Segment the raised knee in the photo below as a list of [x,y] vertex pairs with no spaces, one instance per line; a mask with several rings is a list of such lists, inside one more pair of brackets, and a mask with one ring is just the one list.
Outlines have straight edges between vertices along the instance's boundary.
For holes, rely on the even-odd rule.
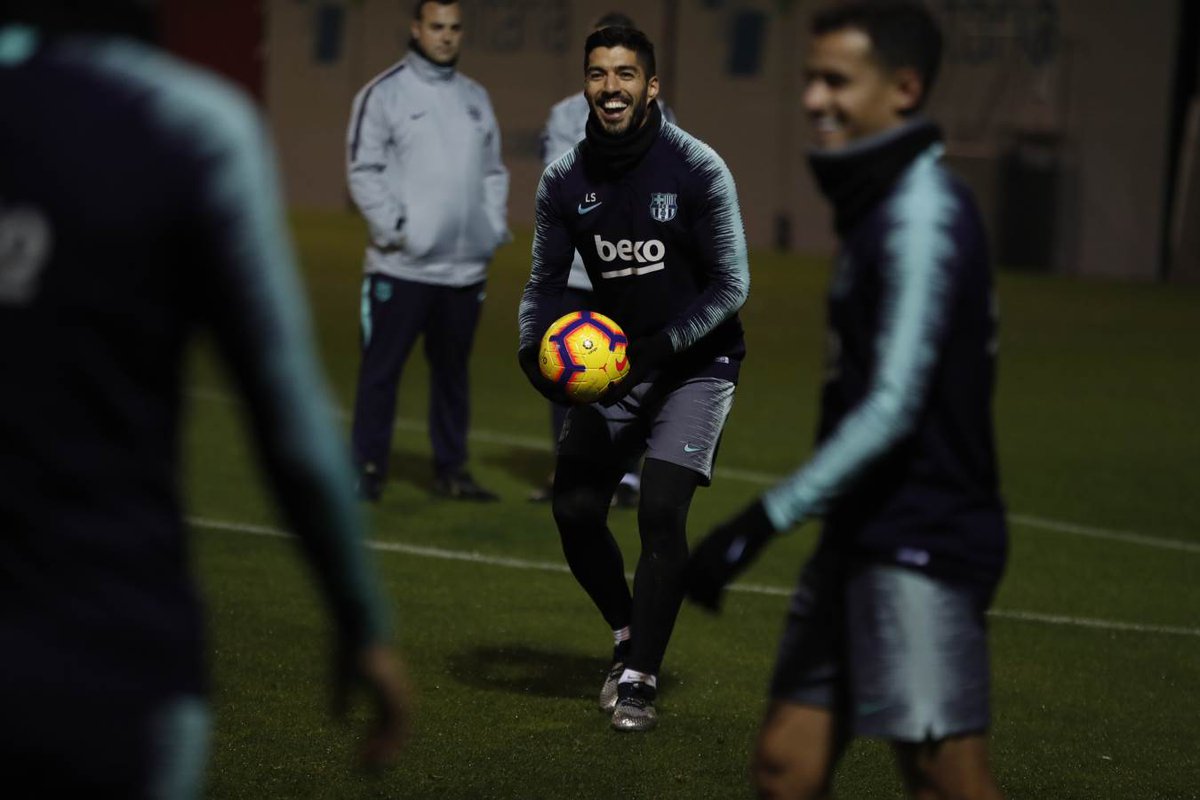
[[909,781],[909,789],[912,796],[918,800],[1001,800],[1002,796],[989,774],[975,774],[956,771],[949,774],[942,774],[938,770],[916,766]]
[[783,740],[768,734],[760,737],[751,766],[753,780],[758,797],[767,800],[819,800],[830,796],[831,784],[830,777],[823,765],[819,765],[795,747],[795,742]]
[[607,503],[598,499],[595,492],[583,490],[572,490],[574,491],[555,492],[552,501],[552,512],[557,525],[562,530],[603,526],[607,516]]

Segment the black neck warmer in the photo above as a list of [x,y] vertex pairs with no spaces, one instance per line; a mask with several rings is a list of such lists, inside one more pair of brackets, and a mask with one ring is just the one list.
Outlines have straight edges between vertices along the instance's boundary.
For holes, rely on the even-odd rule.
[[926,119],[916,119],[896,128],[830,152],[814,151],[809,156],[810,167],[822,192],[834,206],[836,232],[843,237],[889,192],[899,177],[918,155],[942,138],[940,128]]
[[619,177],[637,165],[658,137],[662,124],[662,115],[656,101],[651,101],[644,124],[635,130],[616,136],[606,133],[593,112],[589,113],[585,133],[585,141],[580,147],[587,171],[608,179]]

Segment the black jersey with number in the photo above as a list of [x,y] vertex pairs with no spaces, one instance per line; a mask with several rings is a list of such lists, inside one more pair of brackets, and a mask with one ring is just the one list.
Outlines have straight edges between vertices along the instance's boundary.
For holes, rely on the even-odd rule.
[[739,362],[746,352],[738,312],[749,291],[749,272],[744,231],[733,179],[723,161],[711,148],[670,123],[663,123],[655,140],[638,163],[617,179],[600,177],[589,170],[578,146],[545,169],[536,197],[536,224],[531,273],[520,307],[521,347],[535,346],[560,309],[557,301],[566,285],[575,250],[581,254],[593,286],[593,309],[614,319],[632,340],[665,331],[677,356],[674,363],[696,375],[714,364]]

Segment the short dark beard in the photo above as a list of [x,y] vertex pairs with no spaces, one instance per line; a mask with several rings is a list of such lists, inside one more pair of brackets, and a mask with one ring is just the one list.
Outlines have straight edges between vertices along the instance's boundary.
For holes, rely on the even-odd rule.
[[[601,125],[606,134],[613,136],[626,136],[640,129],[648,117],[648,103],[647,99],[648,93],[644,92],[641,97],[633,97],[631,103],[632,113],[627,127],[622,130],[610,130],[603,121],[596,104],[592,104],[591,110]],[[600,98],[598,104],[602,107],[605,98]]]
[[639,102],[635,103],[634,110],[626,133],[631,133],[641,129],[648,119],[649,113],[649,107],[645,94]]

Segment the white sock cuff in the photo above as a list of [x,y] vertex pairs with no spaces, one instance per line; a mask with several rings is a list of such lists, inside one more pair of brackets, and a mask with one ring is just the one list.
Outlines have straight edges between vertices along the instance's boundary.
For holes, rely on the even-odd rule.
[[656,675],[647,673],[640,672],[626,668],[618,682],[620,683],[641,682],[656,689]]

